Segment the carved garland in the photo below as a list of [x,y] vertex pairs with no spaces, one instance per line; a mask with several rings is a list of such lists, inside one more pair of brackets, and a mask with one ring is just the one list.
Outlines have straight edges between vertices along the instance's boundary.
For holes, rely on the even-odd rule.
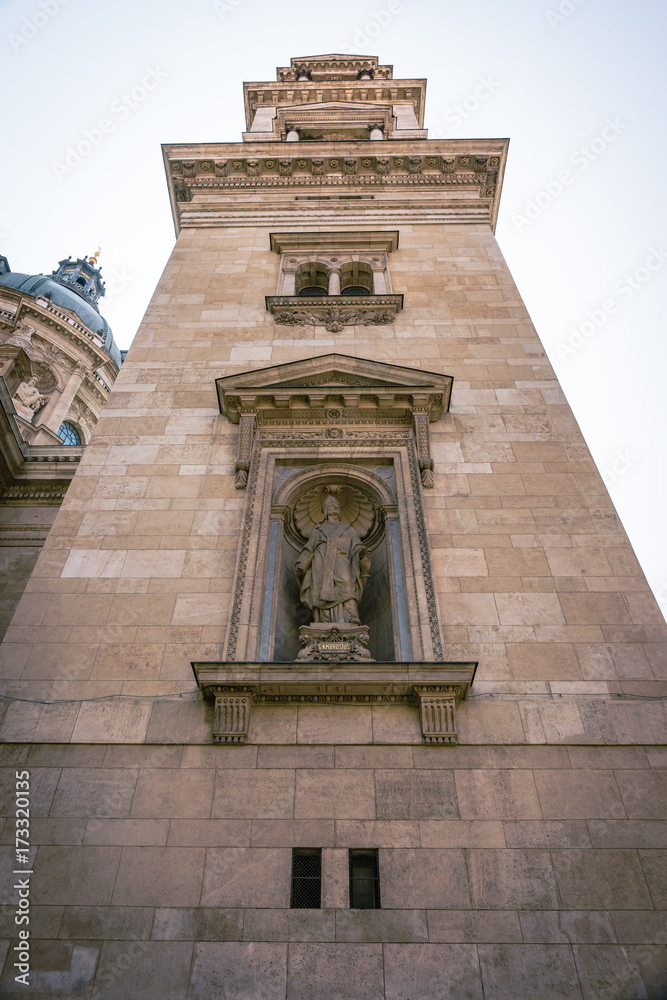
[[275,324],[290,326],[324,326],[327,331],[335,333],[340,332],[345,326],[358,325],[386,325],[394,322],[395,316],[394,312],[382,311],[378,312],[367,309],[349,309],[330,307],[317,312],[312,312],[294,308],[292,312],[284,311],[275,316]]

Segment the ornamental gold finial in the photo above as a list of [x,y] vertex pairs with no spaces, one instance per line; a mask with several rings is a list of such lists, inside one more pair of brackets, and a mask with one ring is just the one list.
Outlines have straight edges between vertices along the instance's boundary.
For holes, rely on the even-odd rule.
[[99,246],[97,250],[90,258],[89,256],[89,261],[92,265],[97,266],[97,262],[101,252],[101,248]]

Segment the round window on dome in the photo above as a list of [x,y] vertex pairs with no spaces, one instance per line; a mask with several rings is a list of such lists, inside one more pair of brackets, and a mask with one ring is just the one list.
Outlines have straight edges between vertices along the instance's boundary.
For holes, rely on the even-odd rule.
[[79,445],[82,443],[78,430],[69,422],[65,421],[61,425],[57,432],[58,437],[59,437],[64,445]]

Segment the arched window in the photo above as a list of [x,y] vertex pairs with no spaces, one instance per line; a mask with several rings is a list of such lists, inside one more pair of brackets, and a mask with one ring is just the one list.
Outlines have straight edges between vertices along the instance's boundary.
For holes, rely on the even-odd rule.
[[82,443],[78,430],[70,423],[66,421],[61,424],[61,425],[57,432],[58,437],[59,437],[64,445],[78,445]]
[[328,279],[326,267],[322,264],[314,262],[309,262],[304,264],[298,269],[296,277],[296,294],[301,297],[310,296],[326,296],[328,293]]
[[341,272],[341,295],[354,296],[369,295],[373,294],[373,277],[372,270],[368,264],[356,261],[344,265]]

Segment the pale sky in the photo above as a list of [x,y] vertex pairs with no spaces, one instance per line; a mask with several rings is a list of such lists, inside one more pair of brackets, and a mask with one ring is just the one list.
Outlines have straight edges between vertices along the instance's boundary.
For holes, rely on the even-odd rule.
[[[175,240],[159,144],[164,142],[239,141],[243,126],[242,80],[274,80],[276,65],[287,65],[291,56],[346,51],[373,54],[393,66],[395,77],[427,77],[426,125],[432,138],[509,137],[511,142],[496,236],[657,598],[667,613],[667,463],[664,373],[667,368],[664,309],[667,275],[666,193],[662,173],[667,144],[665,125],[667,7],[657,0],[483,0],[467,4],[445,0],[340,0],[335,4],[259,0],[113,0],[112,4],[64,0],[1,0],[0,19],[4,96],[0,247],[14,271],[50,273],[60,258],[92,253],[99,245],[109,293],[101,307],[121,348],[129,346]],[[83,141],[84,156],[70,153]]]

